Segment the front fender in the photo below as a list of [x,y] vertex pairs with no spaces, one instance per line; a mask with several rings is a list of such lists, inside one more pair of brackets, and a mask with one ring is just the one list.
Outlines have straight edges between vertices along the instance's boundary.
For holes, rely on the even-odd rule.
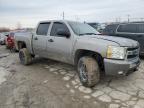
[[91,41],[81,40],[77,40],[77,42],[75,44],[73,51],[73,56],[75,56],[75,52],[78,50],[85,50],[92,51],[98,53],[104,58],[106,57],[107,49],[108,45],[102,42],[101,44],[101,42]]

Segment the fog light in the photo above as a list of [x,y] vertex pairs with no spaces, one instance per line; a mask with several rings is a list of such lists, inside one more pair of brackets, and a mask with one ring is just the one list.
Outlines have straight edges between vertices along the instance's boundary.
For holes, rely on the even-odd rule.
[[130,64],[130,68],[132,68],[136,67],[136,64]]
[[125,73],[123,71],[119,71],[118,73],[119,75],[123,75]]

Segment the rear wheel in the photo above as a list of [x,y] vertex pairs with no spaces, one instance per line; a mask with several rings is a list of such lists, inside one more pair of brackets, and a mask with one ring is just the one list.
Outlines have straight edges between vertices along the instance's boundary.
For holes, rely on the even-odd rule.
[[100,78],[100,71],[99,66],[97,62],[94,58],[87,56],[80,58],[78,62],[77,68],[80,80],[83,85],[87,87],[92,87],[94,86],[99,82]]
[[31,64],[32,60],[32,56],[31,55],[26,48],[24,48],[20,50],[19,53],[20,62],[24,65],[28,65]]

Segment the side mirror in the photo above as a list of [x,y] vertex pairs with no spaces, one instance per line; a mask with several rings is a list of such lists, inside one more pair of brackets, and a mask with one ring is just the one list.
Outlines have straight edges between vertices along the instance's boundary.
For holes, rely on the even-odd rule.
[[57,30],[57,35],[68,38],[70,37],[70,33],[62,29],[58,29],[60,30]]

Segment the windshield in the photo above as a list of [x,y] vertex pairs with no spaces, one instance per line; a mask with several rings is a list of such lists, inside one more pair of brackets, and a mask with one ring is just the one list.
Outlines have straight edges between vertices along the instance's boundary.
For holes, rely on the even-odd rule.
[[98,23],[88,23],[90,26],[97,30],[97,29],[99,25]]
[[85,23],[73,22],[69,22],[69,24],[71,27],[74,33],[80,36],[85,35],[95,35],[100,33],[98,32],[97,32],[94,28],[89,25]]

